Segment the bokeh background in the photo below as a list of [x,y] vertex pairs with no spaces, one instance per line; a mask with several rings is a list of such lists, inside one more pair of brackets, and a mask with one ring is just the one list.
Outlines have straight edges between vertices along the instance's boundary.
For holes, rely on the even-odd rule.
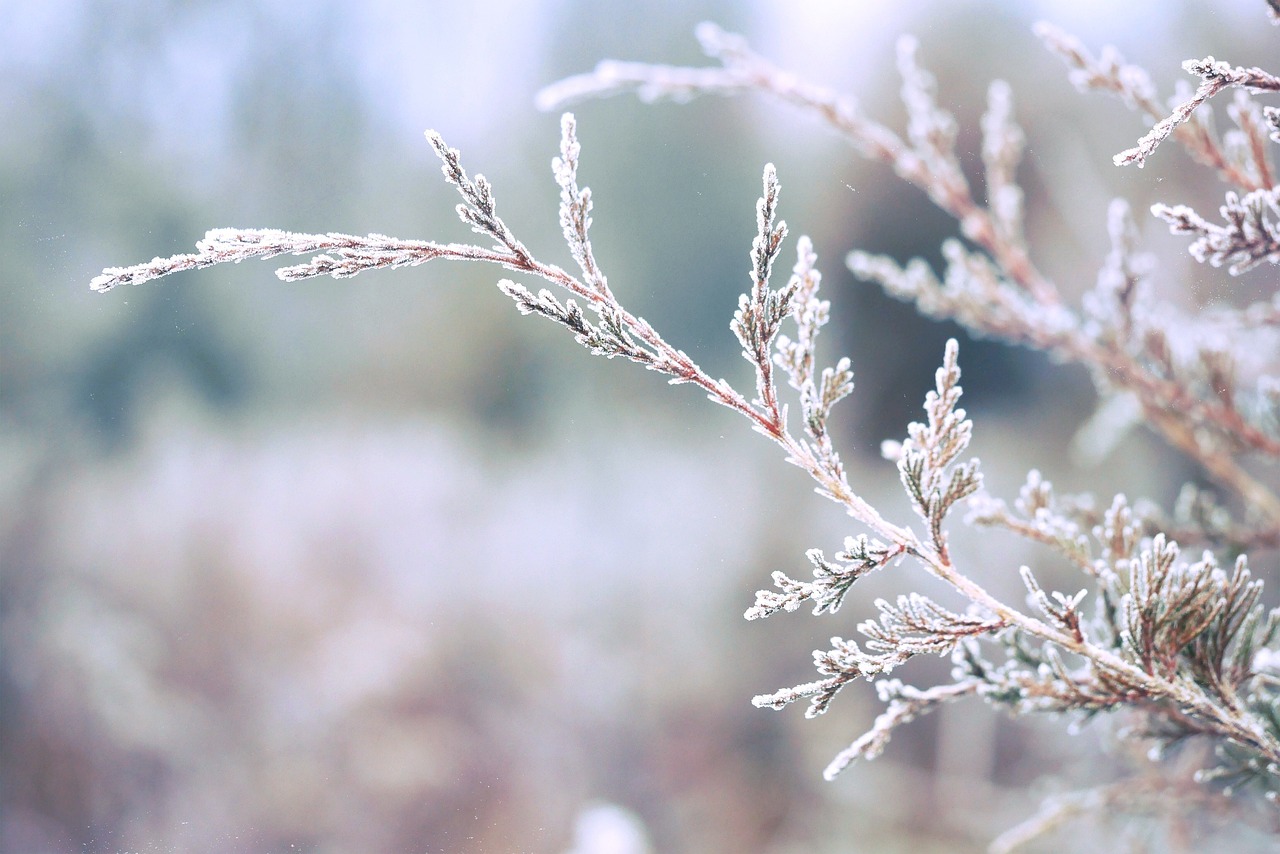
[[[434,127],[495,185],[501,213],[539,257],[565,264],[550,170],[559,118],[533,109],[537,89],[606,57],[700,63],[693,26],[714,19],[787,68],[857,96],[871,114],[901,128],[893,41],[911,31],[962,126],[961,148],[977,175],[978,123],[990,79],[1009,79],[1030,146],[1023,169],[1034,255],[1073,300],[1091,285],[1106,251],[1105,212],[1109,199],[1186,201],[1213,211],[1221,189],[1170,145],[1142,173],[1109,165],[1145,128],[1116,102],[1078,95],[1029,27],[1047,17],[1096,47],[1113,42],[1171,92],[1183,59],[1209,54],[1266,67],[1277,42],[1259,0],[854,3],[557,1],[454,4],[397,0],[47,0],[0,4],[0,779],[0,847],[6,852],[800,852],[977,850],[1053,791],[1106,780],[1130,767],[1097,726],[1069,738],[1063,721],[1011,722],[979,705],[960,705],[903,729],[884,757],[825,785],[819,771],[879,710],[870,688],[848,689],[822,720],[752,708],[750,696],[811,678],[810,651],[874,613],[871,599],[915,588],[947,597],[908,565],[869,580],[836,618],[791,614],[748,625],[740,616],[775,568],[804,574],[806,547],[834,550],[855,530],[738,417],[633,366],[591,358],[556,327],[518,314],[493,286],[499,270],[451,265],[284,285],[268,262],[218,268],[96,296],[87,283],[101,268],[189,250],[207,228],[228,225],[466,239],[422,130]],[[876,455],[917,413],[952,327],[922,320],[842,269],[850,248],[934,259],[953,223],[805,115],[753,99],[645,106],[627,97],[577,106],[585,182],[595,191],[595,252],[623,300],[715,374],[750,383],[727,324],[746,276],[762,164],[777,164],[791,233],[813,236],[835,311],[823,353],[852,355],[859,387],[836,424],[853,479],[884,512],[906,519],[893,468]],[[1091,468],[1066,451],[1095,399],[1084,371],[962,336],[964,384],[991,490],[1010,497],[1033,466],[1064,488],[1169,500],[1193,470],[1141,432]],[[1184,243],[1141,216],[1145,247],[1162,257],[1157,292],[1187,309],[1236,298],[1237,285],[1186,260]],[[1031,561],[1070,591],[1080,583],[1014,541],[957,529],[958,552],[983,584],[1018,599],[1017,565]],[[1125,833],[1160,846],[1160,830],[1129,820],[1078,825],[1044,850],[1090,850]],[[926,681],[947,671],[946,661],[918,661],[902,675]]]

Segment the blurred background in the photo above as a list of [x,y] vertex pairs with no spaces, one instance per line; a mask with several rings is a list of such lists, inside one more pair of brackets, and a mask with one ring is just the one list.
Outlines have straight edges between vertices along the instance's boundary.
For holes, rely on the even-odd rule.
[[[48,0],[0,4],[0,685],[0,847],[6,852],[716,852],[971,851],[1030,813],[1043,795],[1131,771],[1097,724],[1070,738],[1063,721],[1010,722],[979,704],[957,706],[902,729],[883,758],[822,783],[826,760],[870,725],[879,707],[869,686],[850,688],[820,721],[751,707],[750,696],[813,678],[810,652],[873,614],[872,599],[917,588],[954,602],[909,565],[867,580],[835,618],[796,613],[749,625],[740,616],[775,569],[806,575],[805,548],[834,550],[856,529],[738,417],[631,365],[591,358],[557,327],[516,314],[489,267],[446,265],[282,285],[269,262],[217,268],[96,296],[87,284],[102,268],[188,251],[209,227],[237,226],[467,240],[422,130],[434,127],[495,185],[500,213],[538,257],[566,265],[549,163],[558,146],[558,117],[534,111],[536,90],[605,58],[701,63],[693,26],[707,18],[744,34],[779,65],[858,97],[871,115],[902,128],[892,46],[909,31],[961,125],[961,148],[977,176],[980,117],[991,78],[1009,79],[1030,149],[1022,169],[1033,254],[1073,301],[1092,284],[1108,247],[1104,213],[1113,195],[1130,199],[1160,264],[1157,292],[1186,309],[1233,298],[1236,284],[1187,260],[1184,243],[1142,213],[1155,199],[1215,210],[1222,189],[1170,145],[1142,172],[1110,166],[1145,126],[1115,101],[1077,94],[1029,28],[1047,17],[1097,48],[1113,42],[1170,94],[1184,58],[1212,55],[1267,67],[1276,43],[1261,1],[758,3],[553,0],[459,4],[394,0]],[[595,253],[624,302],[713,372],[747,388],[751,377],[727,325],[746,278],[762,164],[777,164],[790,233],[812,235],[834,309],[823,358],[852,355],[858,387],[835,424],[855,484],[892,518],[907,519],[895,472],[876,452],[915,418],[952,327],[923,320],[843,270],[851,248],[935,260],[954,223],[807,116],[751,98],[646,106],[628,97],[577,105],[584,182],[595,191]],[[1137,432],[1098,468],[1075,465],[1065,449],[1095,401],[1085,371],[961,335],[966,398],[991,491],[1011,498],[1032,466],[1063,489],[1169,500],[1196,470]],[[984,585],[1019,600],[1018,564],[1030,561],[1070,591],[1080,582],[1021,544],[955,527],[958,553]],[[1160,846],[1158,829],[1105,823],[1074,826],[1043,850],[1090,850],[1124,832]],[[945,677],[949,663],[930,659],[903,669],[905,680]]]

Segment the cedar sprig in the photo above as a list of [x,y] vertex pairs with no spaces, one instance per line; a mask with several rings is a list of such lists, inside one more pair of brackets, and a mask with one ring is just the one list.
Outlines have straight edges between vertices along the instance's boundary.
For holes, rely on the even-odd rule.
[[1051,482],[1043,478],[1039,471],[1033,469],[1028,474],[1012,510],[1004,501],[985,493],[976,494],[970,501],[965,519],[966,524],[1003,528],[1029,540],[1043,544],[1057,551],[1084,573],[1092,576],[1094,568],[1087,530],[1076,517],[1081,508],[1075,506],[1061,507]]
[[812,718],[825,712],[838,692],[859,677],[871,680],[889,673],[915,656],[925,654],[948,655],[966,638],[990,634],[1006,627],[1006,622],[999,618],[958,614],[922,595],[915,592],[899,596],[894,603],[880,598],[874,603],[879,613],[878,620],[866,620],[856,627],[865,638],[865,650],[855,641],[833,636],[831,649],[814,651],[814,666],[824,678],[753,698],[754,706],[780,709],[803,698],[811,701],[805,716]]
[[880,569],[905,553],[902,547],[891,547],[864,534],[845,539],[844,550],[835,555],[836,562],[829,561],[820,549],[811,549],[805,553],[813,568],[813,582],[795,580],[778,570],[771,574],[777,591],[761,590],[756,593],[756,604],[743,614],[747,620],[759,619],[784,611],[796,611],[804,602],[813,601],[813,615],[836,612],[855,581],[874,570]]
[[987,205],[1001,240],[1011,245],[1021,245],[1024,239],[1023,230],[1024,215],[1023,192],[1016,179],[1016,173],[1026,142],[1025,134],[1013,118],[1012,90],[1007,82],[998,80],[991,83],[988,90],[987,109],[981,118],[982,147]]
[[804,444],[817,462],[837,480],[844,479],[843,466],[828,431],[828,422],[833,406],[854,391],[854,378],[849,359],[842,356],[834,366],[825,367],[815,378],[815,353],[818,334],[830,317],[830,302],[818,298],[821,275],[816,266],[816,256],[808,236],[801,236],[797,243],[797,260],[787,287],[796,333],[794,340],[784,334],[777,335],[773,362],[786,372],[790,386],[798,392],[806,432],[813,442]]
[[[1059,56],[1070,69],[1068,79],[1080,92],[1097,91],[1116,96],[1130,109],[1141,113],[1153,123],[1161,122],[1170,112],[1162,105],[1148,72],[1141,67],[1127,63],[1115,46],[1104,46],[1096,57],[1081,41],[1048,22],[1039,22],[1032,29],[1049,50]],[[1215,170],[1223,181],[1246,192],[1268,186],[1259,182],[1260,177],[1240,168],[1213,130],[1211,119],[1205,112],[1193,109],[1178,122],[1167,125],[1168,133],[1180,142],[1194,160]],[[1186,96],[1176,96],[1170,103],[1175,105],[1187,100]]]
[[1148,304],[1144,286],[1154,266],[1151,256],[1137,252],[1138,231],[1128,203],[1122,199],[1115,199],[1109,204],[1107,222],[1111,248],[1098,274],[1095,287],[1084,295],[1082,302],[1089,325],[1085,331],[1094,339],[1108,346],[1146,357],[1144,346],[1153,346],[1159,353],[1150,357],[1158,369],[1167,362],[1166,348],[1154,343],[1164,341],[1165,331],[1159,328],[1160,338],[1144,339],[1143,334],[1155,327],[1152,307]]
[[823,771],[824,778],[830,782],[855,761],[875,759],[884,752],[895,729],[946,704],[976,694],[980,688],[978,680],[967,680],[949,684],[942,684],[923,689],[907,685],[896,679],[882,679],[875,683],[879,700],[886,705],[885,711],[878,715],[870,729],[835,756]]
[[1238,87],[1255,93],[1280,91],[1280,78],[1256,67],[1243,68],[1209,56],[1199,60],[1188,60],[1182,64],[1185,71],[1202,79],[1193,96],[1177,106],[1169,115],[1156,123],[1148,133],[1141,138],[1136,146],[1119,153],[1113,158],[1116,165],[1144,165],[1146,160],[1165,139],[1180,125],[1188,120],[1195,111],[1212,97],[1227,88]]
[[1226,265],[1231,275],[1239,275],[1264,262],[1280,263],[1280,188],[1254,190],[1242,197],[1229,191],[1220,212],[1224,222],[1220,225],[1210,222],[1186,205],[1154,204],[1151,209],[1153,214],[1168,223],[1172,233],[1193,235],[1197,238],[1188,247],[1190,253],[1197,261],[1217,267]]
[[[489,237],[497,242],[496,251],[507,251],[515,258],[527,261],[531,260],[528,250],[515,237],[504,221],[497,215],[492,186],[482,174],[477,173],[473,178],[468,176],[461,163],[460,151],[450,147],[436,131],[427,131],[426,138],[442,162],[441,170],[447,181],[457,189],[464,201],[455,208],[459,218],[471,227],[475,233]],[[562,151],[573,135],[573,123],[571,119],[562,128]]]
[[175,273],[257,258],[270,258],[287,254],[300,255],[325,252],[308,263],[278,269],[277,276],[283,281],[297,281],[325,275],[346,279],[371,269],[391,269],[420,264],[437,258],[488,261],[519,269],[506,253],[469,245],[416,240],[403,240],[378,234],[359,236],[338,233],[306,234],[273,229],[218,228],[210,230],[196,245],[196,253],[174,255],[127,267],[109,267],[91,281],[91,288],[98,292],[106,292],[120,285],[136,285]]
[[561,155],[553,160],[552,166],[556,181],[561,189],[560,222],[566,243],[583,274],[584,282],[607,298],[612,298],[605,276],[596,263],[588,235],[591,219],[592,201],[590,188],[578,186],[577,175],[581,146],[576,135],[576,120],[572,113],[564,113],[561,120]]
[[952,655],[954,684],[975,683],[975,694],[990,704],[1004,708],[1016,715],[1035,714],[1068,714],[1083,718],[1142,702],[1142,697],[1118,689],[1118,683],[1082,664],[1072,668],[1056,647],[1035,643],[1032,637],[1011,629],[994,637],[995,644],[987,645],[1002,655],[1003,660],[996,662],[984,656],[980,644],[971,640],[957,646]]
[[1261,187],[1273,186],[1276,182],[1269,141],[1276,141],[1273,137],[1273,127],[1266,117],[1266,109],[1244,91],[1237,89],[1226,111],[1237,127],[1224,134],[1223,141],[1229,157]]
[[1088,594],[1088,589],[1082,589],[1074,595],[1068,596],[1055,589],[1050,596],[1040,585],[1029,566],[1023,565],[1018,571],[1029,593],[1029,600],[1051,623],[1069,634],[1079,643],[1085,643],[1086,639],[1081,627],[1082,617],[1078,606]]
[[878,283],[890,296],[912,303],[926,316],[958,321],[976,335],[1034,347],[1068,358],[1078,337],[1080,322],[1073,312],[1060,305],[1042,305],[1012,285],[1002,269],[985,255],[974,251],[958,239],[946,239],[940,249],[946,266],[941,280],[922,259],[913,259],[904,265],[889,257],[855,250],[847,254],[846,265],[857,278]]
[[779,407],[773,373],[773,347],[782,323],[792,313],[791,301],[801,282],[795,276],[781,289],[775,290],[770,287],[773,266],[787,232],[785,222],[778,221],[776,217],[780,187],[773,164],[766,164],[763,177],[763,193],[757,204],[757,234],[751,245],[751,290],[739,297],[739,304],[731,323],[731,329],[741,345],[743,358],[754,366],[756,377],[756,397],[752,402],[777,423],[785,422],[785,413]]
[[963,390],[959,387],[958,346],[953,338],[946,347],[943,365],[936,371],[936,389],[927,394],[925,404],[926,422],[913,422],[908,429],[908,437],[897,453],[899,475],[917,514],[928,526],[932,543],[943,555],[947,551],[942,530],[943,520],[957,502],[973,494],[982,484],[977,459],[957,464],[956,459],[967,449],[972,435],[972,423],[966,416],[965,410],[956,407]]

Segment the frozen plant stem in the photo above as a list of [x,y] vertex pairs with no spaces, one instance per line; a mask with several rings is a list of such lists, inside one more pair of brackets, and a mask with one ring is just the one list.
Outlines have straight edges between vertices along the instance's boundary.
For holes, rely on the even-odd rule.
[[[852,517],[896,540],[909,536],[891,525],[851,490],[842,472],[821,466],[811,451],[787,432],[784,410],[779,408],[769,355],[770,337],[754,355],[764,363],[757,366],[759,398],[754,405],[725,381],[711,378],[683,352],[671,346],[644,320],[633,315],[616,300],[596,266],[588,240],[590,193],[576,186],[578,144],[574,117],[566,112],[562,120],[561,156],[553,164],[562,190],[561,219],[570,248],[585,273],[581,280],[557,265],[537,261],[498,217],[490,186],[482,174],[470,179],[461,165],[460,154],[432,130],[426,137],[441,159],[443,174],[465,199],[458,207],[459,217],[476,231],[497,241],[495,247],[391,238],[384,235],[302,234],[270,229],[217,228],[208,232],[194,253],[161,258],[129,267],[107,268],[90,283],[93,290],[104,293],[122,284],[141,284],[170,274],[250,259],[324,252],[308,262],[276,270],[281,281],[296,281],[327,275],[344,279],[369,270],[413,266],[437,259],[491,262],[515,272],[532,274],[561,287],[582,300],[603,320],[598,328],[590,324],[571,300],[561,305],[547,290],[537,295],[506,279],[499,286],[515,300],[522,313],[540,313],[570,327],[580,342],[609,357],[622,355],[669,376],[672,384],[694,383],[713,400],[748,417],[756,430],[782,444],[790,461],[811,472],[824,492],[847,507]],[[765,170],[766,192],[760,203],[760,233],[753,248],[753,291],[743,305],[764,310],[762,301],[776,294],[768,289],[768,277],[785,233],[785,224],[773,225],[779,186],[771,164]],[[772,332],[787,313],[775,305]]]
[[[754,428],[779,444],[790,462],[807,471],[818,484],[818,492],[843,505],[848,514],[894,545],[893,556],[912,555],[931,573],[1000,621],[997,628],[1012,627],[1090,661],[1099,669],[1215,724],[1233,739],[1263,752],[1271,762],[1280,763],[1280,743],[1240,716],[1224,710],[1190,687],[1146,672],[1102,648],[1072,636],[997,599],[953,565],[942,533],[925,541],[910,529],[890,523],[853,490],[839,465],[824,460],[813,444],[793,436],[786,424],[786,408],[779,405],[769,357],[780,321],[792,312],[790,297],[770,305],[770,299],[797,290],[771,291],[768,284],[772,264],[779,253],[785,225],[774,221],[780,187],[771,164],[764,171],[764,193],[758,207],[759,233],[753,245],[752,291],[743,297],[734,330],[753,324],[740,338],[752,345],[744,354],[756,367],[758,396],[753,404],[724,380],[713,379],[681,351],[669,345],[647,322],[625,310],[599,276],[587,242],[589,194],[576,193],[576,170],[563,165],[577,160],[563,156],[556,163],[567,201],[562,201],[562,221],[583,223],[567,230],[571,250],[587,271],[585,282],[555,265],[540,262],[518,241],[498,216],[489,185],[480,174],[472,180],[461,166],[459,154],[432,131],[427,137],[443,162],[443,172],[464,198],[458,213],[474,230],[497,241],[494,247],[398,240],[381,236],[307,235],[273,231],[222,229],[210,232],[196,254],[156,260],[130,268],[110,268],[92,282],[95,290],[106,291],[121,283],[135,284],[175,272],[230,261],[327,250],[336,254],[277,271],[280,278],[289,282],[322,275],[349,276],[368,269],[412,265],[439,258],[484,261],[546,279],[585,301],[602,322],[594,327],[571,300],[561,303],[547,290],[537,295],[506,279],[500,285],[525,313],[540,313],[568,327],[580,342],[609,357],[622,355],[669,376],[672,383],[694,383],[713,400],[748,417]],[[958,345],[954,339],[948,342],[936,394],[959,393]],[[562,120],[562,152],[577,150],[576,125],[570,113]],[[949,507],[937,508],[938,520]]]
[[[1215,479],[1237,492],[1274,528],[1280,528],[1280,499],[1267,487],[1224,459],[1223,444],[1238,444],[1280,459],[1280,439],[1243,418],[1237,410],[1215,397],[1192,394],[1185,383],[1153,369],[1145,353],[1135,353],[1131,342],[1096,338],[1064,308],[1057,288],[1034,264],[1021,237],[1021,191],[1010,181],[1022,149],[1022,135],[1010,115],[1008,85],[993,84],[983,129],[989,203],[981,205],[965,177],[955,147],[955,119],[935,103],[936,80],[916,63],[916,40],[905,37],[899,43],[898,62],[909,119],[906,139],[863,113],[854,100],[798,78],[751,51],[745,39],[706,22],[696,32],[705,53],[722,67],[676,67],[633,62],[602,61],[593,72],[565,79],[542,90],[538,101],[544,109],[632,90],[646,100],[669,98],[683,102],[697,95],[763,94],[817,115],[864,156],[887,165],[959,222],[962,234],[985,252],[999,272],[979,283],[965,284],[964,293],[950,294],[952,276],[938,286],[900,279],[902,273],[857,252],[849,262],[858,275],[879,280],[893,295],[916,302],[925,313],[956,319],[981,333],[1045,350],[1055,357],[1091,367],[1103,392],[1112,387],[1136,394],[1149,414],[1176,409],[1194,428],[1175,435],[1180,425],[1152,416],[1150,425],[1201,463]],[[1037,32],[1064,58],[1090,70],[1090,83],[1107,78],[1109,87],[1148,112],[1158,108],[1128,70],[1111,82],[1081,45],[1049,26],[1040,25]],[[1221,167],[1226,175],[1247,182],[1246,175],[1202,126],[1193,124],[1179,136],[1203,162]],[[1260,87],[1267,83],[1254,69],[1223,69],[1207,60],[1206,72],[1231,85]]]
[[[773,572],[774,590],[761,590],[745,616],[750,620],[811,605],[815,614],[836,612],[859,577],[911,558],[967,601],[961,614],[914,592],[874,603],[880,616],[857,625],[863,644],[833,636],[831,649],[813,653],[818,680],[753,698],[756,705],[777,708],[807,698],[809,716],[825,712],[837,692],[861,678],[874,682],[887,710],[827,767],[832,778],[854,760],[878,756],[897,727],[946,703],[976,695],[1016,713],[1128,711],[1144,724],[1141,736],[1164,750],[1201,737],[1217,750],[1200,779],[1231,788],[1256,783],[1273,802],[1280,796],[1280,609],[1265,611],[1238,542],[1273,543],[1280,534],[1280,501],[1243,455],[1280,460],[1280,385],[1263,382],[1245,406],[1234,354],[1206,336],[1176,359],[1171,342],[1181,333],[1143,304],[1148,266],[1136,252],[1127,204],[1114,202],[1108,222],[1113,248],[1081,312],[1065,307],[1055,285],[1036,269],[1025,242],[1021,191],[1014,180],[1025,137],[1012,119],[1011,86],[993,84],[982,126],[987,201],[978,202],[955,152],[956,122],[935,103],[936,81],[915,62],[915,41],[902,41],[898,57],[909,121],[906,139],[861,114],[852,102],[784,73],[751,52],[742,38],[703,24],[698,37],[721,68],[690,69],[615,62],[548,88],[543,105],[631,89],[648,98],[759,91],[817,113],[869,157],[886,164],[956,218],[963,238],[943,245],[947,268],[941,279],[926,265],[852,253],[848,267],[931,315],[956,319],[974,332],[1034,347],[1089,367],[1102,395],[1128,403],[1155,429],[1248,503],[1244,524],[1224,522],[1222,509],[1200,500],[1173,528],[1141,514],[1119,495],[1102,514],[1057,504],[1049,483],[1032,471],[1013,510],[982,493],[978,460],[963,460],[974,427],[962,407],[957,341],[948,341],[920,422],[909,424],[906,441],[886,446],[920,526],[889,522],[852,488],[828,428],[833,406],[854,390],[849,359],[816,368],[816,338],[829,318],[811,241],[800,236],[791,275],[779,289],[771,284],[787,231],[777,214],[781,187],[772,163],[764,167],[746,289],[729,324],[755,379],[753,396],[713,377],[618,301],[590,246],[591,192],[577,181],[581,150],[573,114],[562,115],[560,153],[551,164],[560,193],[559,222],[578,274],[536,259],[499,216],[489,181],[463,170],[459,153],[433,131],[426,135],[460,197],[458,217],[490,245],[238,229],[213,229],[190,253],[105,271],[90,283],[96,292],[230,261],[322,253],[276,272],[286,282],[414,265],[437,259],[483,261],[555,284],[568,296],[502,279],[498,285],[523,314],[538,314],[563,326],[592,354],[630,359],[739,413],[815,480],[817,490],[867,529],[830,560],[818,548],[808,551],[812,582]],[[946,528],[950,510],[968,500],[973,524],[1000,527],[1057,551],[1093,585],[1072,595],[1042,588],[1031,566],[1019,570],[1028,594],[1026,607],[1016,607],[989,594],[952,556]],[[1280,261],[1280,188],[1255,188],[1242,199],[1229,194],[1221,227],[1184,208],[1156,207],[1175,231],[1198,235],[1192,254],[1238,271],[1262,261]],[[1143,144],[1151,149],[1171,133],[1228,179],[1269,181],[1274,174],[1263,149],[1265,127],[1280,142],[1280,116],[1238,101],[1234,115],[1248,144],[1229,149],[1184,110]],[[1095,59],[1067,36],[1043,27],[1040,35],[1074,67],[1078,82],[1111,91],[1149,114],[1154,102],[1138,74]],[[952,656],[952,682],[917,689],[887,676],[922,653]],[[1261,90],[1271,78],[1206,60],[1194,70],[1220,82],[1196,94],[1201,102],[1228,85]],[[1233,318],[1242,327],[1266,325],[1280,312],[1280,298]],[[777,383],[781,372],[799,401],[800,429],[793,432]],[[1184,558],[1168,529],[1209,545],[1197,563]],[[1004,653],[994,664],[981,652],[993,647]],[[1235,560],[1231,569],[1219,565],[1218,552]],[[1091,593],[1092,616],[1080,607]]]

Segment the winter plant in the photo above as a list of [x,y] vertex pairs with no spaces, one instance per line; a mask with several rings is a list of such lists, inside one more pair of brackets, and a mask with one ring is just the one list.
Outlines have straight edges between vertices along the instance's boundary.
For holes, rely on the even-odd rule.
[[[838,636],[813,656],[817,679],[755,697],[754,705],[778,709],[802,700],[810,717],[824,713],[840,690],[862,678],[873,683],[886,710],[825,768],[829,780],[855,760],[879,756],[898,727],[960,697],[977,696],[1012,713],[1125,714],[1122,736],[1147,746],[1154,761],[1194,743],[1210,745],[1196,774],[1200,803],[1229,804],[1274,831],[1280,786],[1280,609],[1267,611],[1244,553],[1280,544],[1280,501],[1261,471],[1280,457],[1280,392],[1274,338],[1252,334],[1280,324],[1280,296],[1240,309],[1184,318],[1153,302],[1149,261],[1135,251],[1135,223],[1124,201],[1112,203],[1108,224],[1112,244],[1093,288],[1075,308],[1037,267],[1023,236],[1022,192],[1013,178],[1025,140],[1013,117],[1009,84],[992,83],[982,124],[983,193],[970,186],[956,151],[957,122],[935,102],[935,79],[917,63],[914,40],[899,41],[898,60],[908,121],[905,137],[862,113],[854,101],[784,72],[750,50],[744,39],[704,23],[696,34],[714,65],[697,69],[611,61],[543,90],[542,107],[632,90],[645,100],[753,92],[774,97],[820,118],[868,158],[885,164],[958,221],[960,236],[943,244],[944,270],[854,251],[846,260],[851,270],[933,317],[957,320],[974,334],[1043,350],[1058,361],[1088,366],[1108,417],[1144,423],[1199,465],[1222,490],[1224,501],[1189,487],[1168,514],[1125,498],[1060,497],[1035,470],[1011,505],[983,493],[979,461],[965,456],[974,426],[961,406],[959,345],[949,340],[920,421],[883,451],[894,462],[917,519],[887,519],[850,483],[828,426],[834,406],[854,390],[849,359],[820,368],[815,345],[829,315],[811,241],[798,238],[790,276],[774,284],[787,230],[778,217],[780,183],[773,165],[765,165],[747,291],[729,324],[755,377],[749,391],[712,376],[619,301],[593,253],[589,235],[592,195],[578,180],[580,151],[574,116],[566,112],[553,173],[560,190],[559,220],[577,271],[537,259],[498,214],[490,182],[464,170],[459,153],[432,130],[426,135],[462,199],[457,215],[483,240],[474,244],[247,229],[213,229],[191,253],[105,271],[91,282],[95,292],[245,258],[321,253],[276,272],[285,281],[415,265],[438,258],[486,261],[558,287],[536,291],[510,278],[498,283],[523,314],[541,315],[565,327],[593,354],[632,360],[741,414],[816,481],[818,493],[843,506],[861,529],[833,555],[810,549],[808,578],[777,572],[744,616],[751,620],[810,606],[816,615],[836,614],[860,576],[910,563],[950,585],[968,604],[956,611],[914,591],[874,603],[879,615],[856,626],[860,641]],[[1134,148],[1116,155],[1115,163],[1140,165],[1172,138],[1229,186],[1218,220],[1179,204],[1151,207],[1177,233],[1190,235],[1193,258],[1236,274],[1280,259],[1280,190],[1268,149],[1280,139],[1280,108],[1259,105],[1252,94],[1280,91],[1280,77],[1208,57],[1183,64],[1201,83],[1164,106],[1147,74],[1107,48],[1096,56],[1068,34],[1042,23],[1035,32],[1067,65],[1079,90],[1107,92],[1155,123]],[[1029,565],[1019,568],[1027,600],[1004,602],[983,588],[947,539],[954,509],[967,499],[966,524],[1005,529],[1053,550],[1080,571],[1079,591],[1047,590]],[[1165,798],[1175,789],[1122,784],[1059,797],[993,844],[1009,851],[1076,813]],[[894,678],[895,668],[922,653],[951,656],[951,681],[914,687]],[[1231,88],[1230,131],[1215,133],[1206,101]],[[780,379],[791,388],[798,419],[783,401]]]

